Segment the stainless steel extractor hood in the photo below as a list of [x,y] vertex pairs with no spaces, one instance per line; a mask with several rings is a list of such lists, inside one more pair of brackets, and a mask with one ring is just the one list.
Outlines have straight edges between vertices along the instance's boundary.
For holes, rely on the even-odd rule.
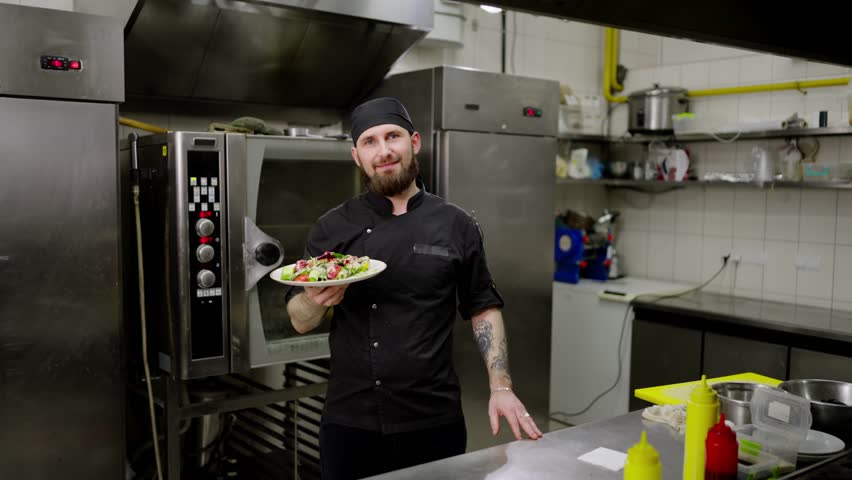
[[260,103],[302,107],[347,109],[376,86],[402,54],[431,30],[433,19],[432,0],[216,0],[140,0],[125,28],[126,90],[128,97],[149,97]]

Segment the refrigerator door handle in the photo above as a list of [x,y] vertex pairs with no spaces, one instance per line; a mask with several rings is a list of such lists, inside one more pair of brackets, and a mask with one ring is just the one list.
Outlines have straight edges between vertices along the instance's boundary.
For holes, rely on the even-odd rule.
[[438,196],[446,199],[448,189],[447,166],[445,162],[447,158],[446,146],[444,144],[444,133],[440,130],[434,130],[432,136],[431,162],[433,173],[433,177],[434,193]]

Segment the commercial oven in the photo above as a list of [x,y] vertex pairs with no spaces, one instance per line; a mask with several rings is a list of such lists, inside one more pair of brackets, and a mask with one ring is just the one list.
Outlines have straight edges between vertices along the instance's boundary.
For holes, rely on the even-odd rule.
[[163,369],[177,378],[188,379],[246,371],[252,368],[328,356],[328,320],[307,334],[298,334],[292,327],[285,306],[286,287],[268,278],[268,274],[281,264],[293,262],[303,256],[305,240],[316,219],[331,208],[361,192],[360,173],[350,154],[351,143],[338,138],[306,136],[297,137],[175,131],[122,142],[122,162],[129,170],[134,154],[139,168],[141,225],[151,357]]

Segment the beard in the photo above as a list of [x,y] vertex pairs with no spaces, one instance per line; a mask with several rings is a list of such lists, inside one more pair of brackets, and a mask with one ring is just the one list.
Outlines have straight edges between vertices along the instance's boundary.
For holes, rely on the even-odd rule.
[[392,175],[385,175],[375,172],[372,177],[368,176],[363,167],[360,168],[362,181],[368,191],[387,197],[392,197],[398,195],[406,190],[415,180],[419,174],[419,165],[416,157],[411,151],[411,160],[407,166],[401,158],[400,163],[402,168],[399,172]]

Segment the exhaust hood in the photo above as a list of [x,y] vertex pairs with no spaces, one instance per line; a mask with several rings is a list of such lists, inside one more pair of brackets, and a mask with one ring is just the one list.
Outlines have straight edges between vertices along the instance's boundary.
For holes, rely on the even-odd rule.
[[295,107],[348,109],[364,97],[382,80],[397,59],[433,28],[433,0],[243,0],[139,0],[125,28],[125,66],[126,92],[129,97],[169,98],[283,105]]

